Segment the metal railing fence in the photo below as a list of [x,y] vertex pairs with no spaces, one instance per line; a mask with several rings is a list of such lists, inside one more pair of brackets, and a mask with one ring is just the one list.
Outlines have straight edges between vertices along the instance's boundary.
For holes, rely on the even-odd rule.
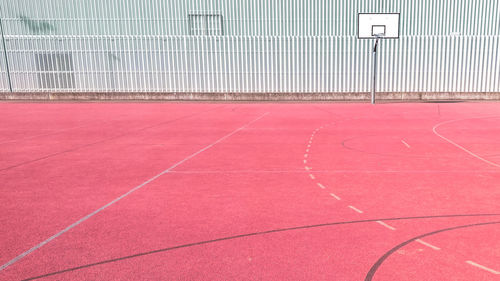
[[[0,0],[1,15],[5,33],[6,52],[10,68],[10,77],[14,91],[137,92],[368,92],[371,66],[370,51],[373,41],[356,39],[357,12],[401,12],[401,37],[397,40],[384,40],[380,45],[378,90],[386,92],[500,92],[500,58],[498,54],[500,37],[500,5],[498,1],[480,0],[336,0],[278,0],[274,1],[260,0],[167,0],[138,1],[134,0],[77,0]],[[0,91],[9,91],[5,58],[0,57]]]

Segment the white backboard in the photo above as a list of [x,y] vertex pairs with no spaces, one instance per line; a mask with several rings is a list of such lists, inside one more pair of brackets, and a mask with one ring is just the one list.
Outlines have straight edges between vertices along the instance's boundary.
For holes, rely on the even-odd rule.
[[400,13],[358,13],[358,39],[373,39],[377,37],[377,35],[384,39],[395,39],[399,38],[399,21]]

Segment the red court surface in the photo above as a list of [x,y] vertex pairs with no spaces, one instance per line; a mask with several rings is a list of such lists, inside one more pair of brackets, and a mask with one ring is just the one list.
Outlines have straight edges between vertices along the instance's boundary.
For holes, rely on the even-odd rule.
[[434,280],[500,280],[500,103],[294,104],[109,103],[55,104],[0,103],[0,242],[0,280]]

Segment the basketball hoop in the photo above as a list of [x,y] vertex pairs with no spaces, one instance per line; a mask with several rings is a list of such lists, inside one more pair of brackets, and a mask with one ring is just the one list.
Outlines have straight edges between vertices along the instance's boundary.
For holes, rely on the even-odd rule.
[[399,13],[358,13],[358,39],[376,39],[372,54],[373,58],[373,69],[372,73],[373,75],[371,95],[371,103],[375,104],[376,82],[377,58],[377,47],[380,39],[399,39]]

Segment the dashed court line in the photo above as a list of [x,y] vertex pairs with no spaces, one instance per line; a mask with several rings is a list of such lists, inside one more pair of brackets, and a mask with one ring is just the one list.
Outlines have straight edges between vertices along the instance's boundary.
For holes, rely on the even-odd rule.
[[465,262],[468,264],[474,266],[481,269],[497,275],[500,275],[500,272],[487,267],[479,264],[469,260]]
[[363,213],[363,211],[353,206],[349,205],[350,206],[347,206],[356,212],[361,213],[359,214]]
[[417,242],[431,248],[435,250],[440,250],[440,248],[435,246],[420,239],[416,239],[418,240],[414,240]]
[[400,141],[408,148],[410,148],[410,145],[406,142],[403,140]]
[[396,231],[396,228],[387,224],[382,221],[376,221],[377,223],[389,229],[394,231],[395,229]]
[[336,195],[332,193],[330,193],[331,196],[338,200],[341,200],[341,198]]
[[[454,121],[446,121],[448,122],[443,122],[437,125],[433,128],[434,133],[445,140],[475,157],[493,166],[500,167],[498,164],[487,160],[471,152],[463,147],[459,145],[439,134],[436,130],[439,126],[446,123],[452,122]],[[500,272],[482,265],[469,260],[466,263],[473,266],[496,275],[500,275]],[[421,244],[434,250],[441,250],[441,248],[419,239],[414,240]],[[306,152],[309,153],[314,136],[323,125],[312,133],[311,137],[307,146]],[[382,221],[375,221],[380,225],[395,232],[396,228]],[[354,211],[361,214],[363,213],[363,211],[351,205],[347,206]],[[411,147],[405,140],[401,139],[401,141],[409,150]],[[341,198],[333,193],[328,193],[337,200],[341,200]],[[322,189],[327,189],[324,185],[320,183],[316,184]],[[315,177],[312,173],[308,175],[312,178],[310,179],[315,179]],[[311,170],[311,167],[305,166],[306,170]],[[307,158],[309,154],[305,154],[304,157]],[[304,159],[304,164],[308,161]]]

